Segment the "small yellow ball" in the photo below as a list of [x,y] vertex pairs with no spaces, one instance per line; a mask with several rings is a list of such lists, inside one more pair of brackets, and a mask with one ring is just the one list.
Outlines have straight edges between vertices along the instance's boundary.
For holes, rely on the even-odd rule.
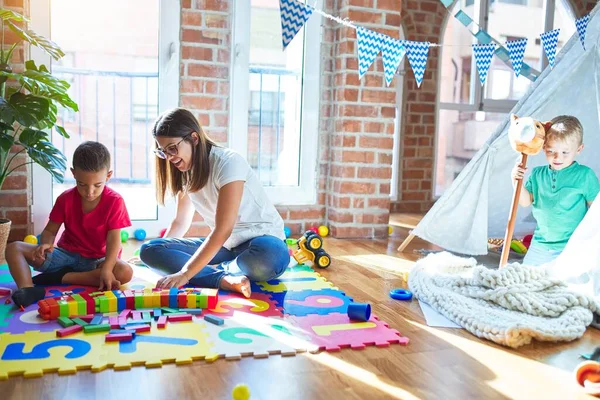
[[28,235],[24,238],[24,242],[32,244],[38,244],[38,240],[36,236],[32,235]]
[[233,400],[248,400],[250,397],[250,391],[249,387],[245,384],[238,384],[233,388],[232,392],[232,396]]
[[388,234],[391,235],[393,231],[393,230],[392,226],[388,226]]
[[325,237],[328,235],[329,231],[328,227],[326,226],[322,225],[318,227],[318,233],[321,237]]

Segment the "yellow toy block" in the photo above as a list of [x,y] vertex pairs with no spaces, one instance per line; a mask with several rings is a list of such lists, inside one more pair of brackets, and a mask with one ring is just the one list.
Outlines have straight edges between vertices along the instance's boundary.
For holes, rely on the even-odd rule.
[[153,307],[158,308],[162,307],[161,306],[161,301],[160,292],[153,292],[152,295],[152,303]]
[[196,299],[197,295],[195,294],[188,294],[187,297],[187,308],[196,308]]
[[117,298],[113,292],[111,291],[105,291],[104,294],[108,300],[108,304],[109,312],[116,312],[118,311],[117,302]]
[[69,313],[70,316],[73,316],[80,315],[78,309],[78,305],[76,301],[70,300],[72,301],[68,301]]

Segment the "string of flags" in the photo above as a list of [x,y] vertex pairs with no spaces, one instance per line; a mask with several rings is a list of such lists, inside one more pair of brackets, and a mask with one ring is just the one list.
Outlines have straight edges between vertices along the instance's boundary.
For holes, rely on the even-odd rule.
[[[424,77],[430,47],[442,47],[443,45],[427,42],[403,40],[398,40],[331,15],[308,4],[303,3],[297,0],[280,0],[280,8],[282,32],[282,42],[284,50],[314,13],[320,14],[330,19],[356,29],[359,67],[359,80],[365,75],[380,52],[382,56],[386,85],[390,85],[402,59],[406,55],[415,77],[416,82],[419,88]],[[471,44],[481,84],[485,84],[490,66],[494,55],[502,61],[513,68],[516,76],[523,76],[533,81],[541,74],[523,61],[528,39],[524,38],[505,42],[505,47],[483,30],[463,11],[460,10],[453,16],[467,28],[479,43]],[[560,29],[554,29],[540,35],[543,48],[552,69],[555,63],[556,51]],[[589,14],[576,20],[575,23],[580,41],[585,51],[585,36],[590,18]],[[447,9],[452,6],[454,0],[439,0]]]

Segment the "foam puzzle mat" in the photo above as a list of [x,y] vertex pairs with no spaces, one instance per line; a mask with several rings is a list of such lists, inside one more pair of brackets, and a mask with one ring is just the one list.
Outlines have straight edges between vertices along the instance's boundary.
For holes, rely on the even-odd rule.
[[[80,332],[66,337],[57,337],[56,330],[63,328],[56,320],[44,320],[39,317],[37,304],[30,305],[23,312],[7,301],[8,296],[0,297],[0,381],[12,376],[39,377],[46,373],[73,374],[80,370],[101,371],[105,369],[126,370],[134,366],[159,367],[166,363],[187,364],[200,360],[211,362],[220,358],[235,360],[244,357],[264,358],[271,355],[292,356],[303,352],[338,351],[344,348],[361,349],[367,346],[385,347],[394,344],[407,344],[409,340],[374,315],[366,322],[351,321],[346,314],[348,306],[353,300],[308,266],[298,265],[289,268],[278,280],[252,283],[253,293],[250,299],[229,292],[219,291],[219,301],[214,309],[206,309],[187,322],[168,323],[165,329],[158,329],[153,319],[150,332],[139,333],[129,342],[105,342],[105,332],[95,333]],[[64,285],[46,287],[46,298],[81,293],[93,293],[97,288]],[[5,264],[0,266],[0,288],[15,290],[16,287]],[[151,289],[155,283],[140,279],[136,273],[133,280],[121,289]],[[203,320],[206,313],[224,319],[223,325],[215,325]],[[95,313],[103,317],[103,323],[119,313]]]

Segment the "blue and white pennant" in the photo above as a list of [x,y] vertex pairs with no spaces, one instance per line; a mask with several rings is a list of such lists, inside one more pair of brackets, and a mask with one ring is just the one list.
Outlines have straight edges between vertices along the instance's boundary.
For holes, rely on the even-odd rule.
[[472,45],[478,71],[480,79],[482,85],[485,83],[487,76],[488,71],[490,67],[492,58],[494,54],[496,46],[493,42],[488,44],[474,44]]
[[414,76],[419,88],[424,76],[428,57],[429,47],[429,42],[425,42],[405,41],[406,51],[410,66],[413,70]]
[[405,54],[406,50],[403,41],[397,40],[383,34],[384,42],[381,49],[384,68],[385,78],[388,87],[390,85],[401,61]]
[[579,37],[584,50],[585,50],[585,37],[587,29],[587,28],[590,18],[589,14],[582,17],[580,18],[575,21],[576,26]]
[[357,38],[357,48],[359,64],[359,79],[361,79],[368,70],[379,52],[383,46],[384,40],[384,35],[378,33],[359,26],[356,28]]
[[524,54],[527,45],[528,39],[524,38],[525,39],[520,39],[506,42],[506,47],[508,48],[510,60],[512,64],[515,75],[518,77],[520,74],[523,62]]
[[543,33],[540,36],[543,46],[545,52],[549,62],[550,67],[553,68],[555,60],[557,43],[558,43],[558,36],[561,28]]
[[310,17],[312,15],[313,9],[309,6],[294,0],[280,0],[280,8],[282,32],[282,42],[284,50]]

